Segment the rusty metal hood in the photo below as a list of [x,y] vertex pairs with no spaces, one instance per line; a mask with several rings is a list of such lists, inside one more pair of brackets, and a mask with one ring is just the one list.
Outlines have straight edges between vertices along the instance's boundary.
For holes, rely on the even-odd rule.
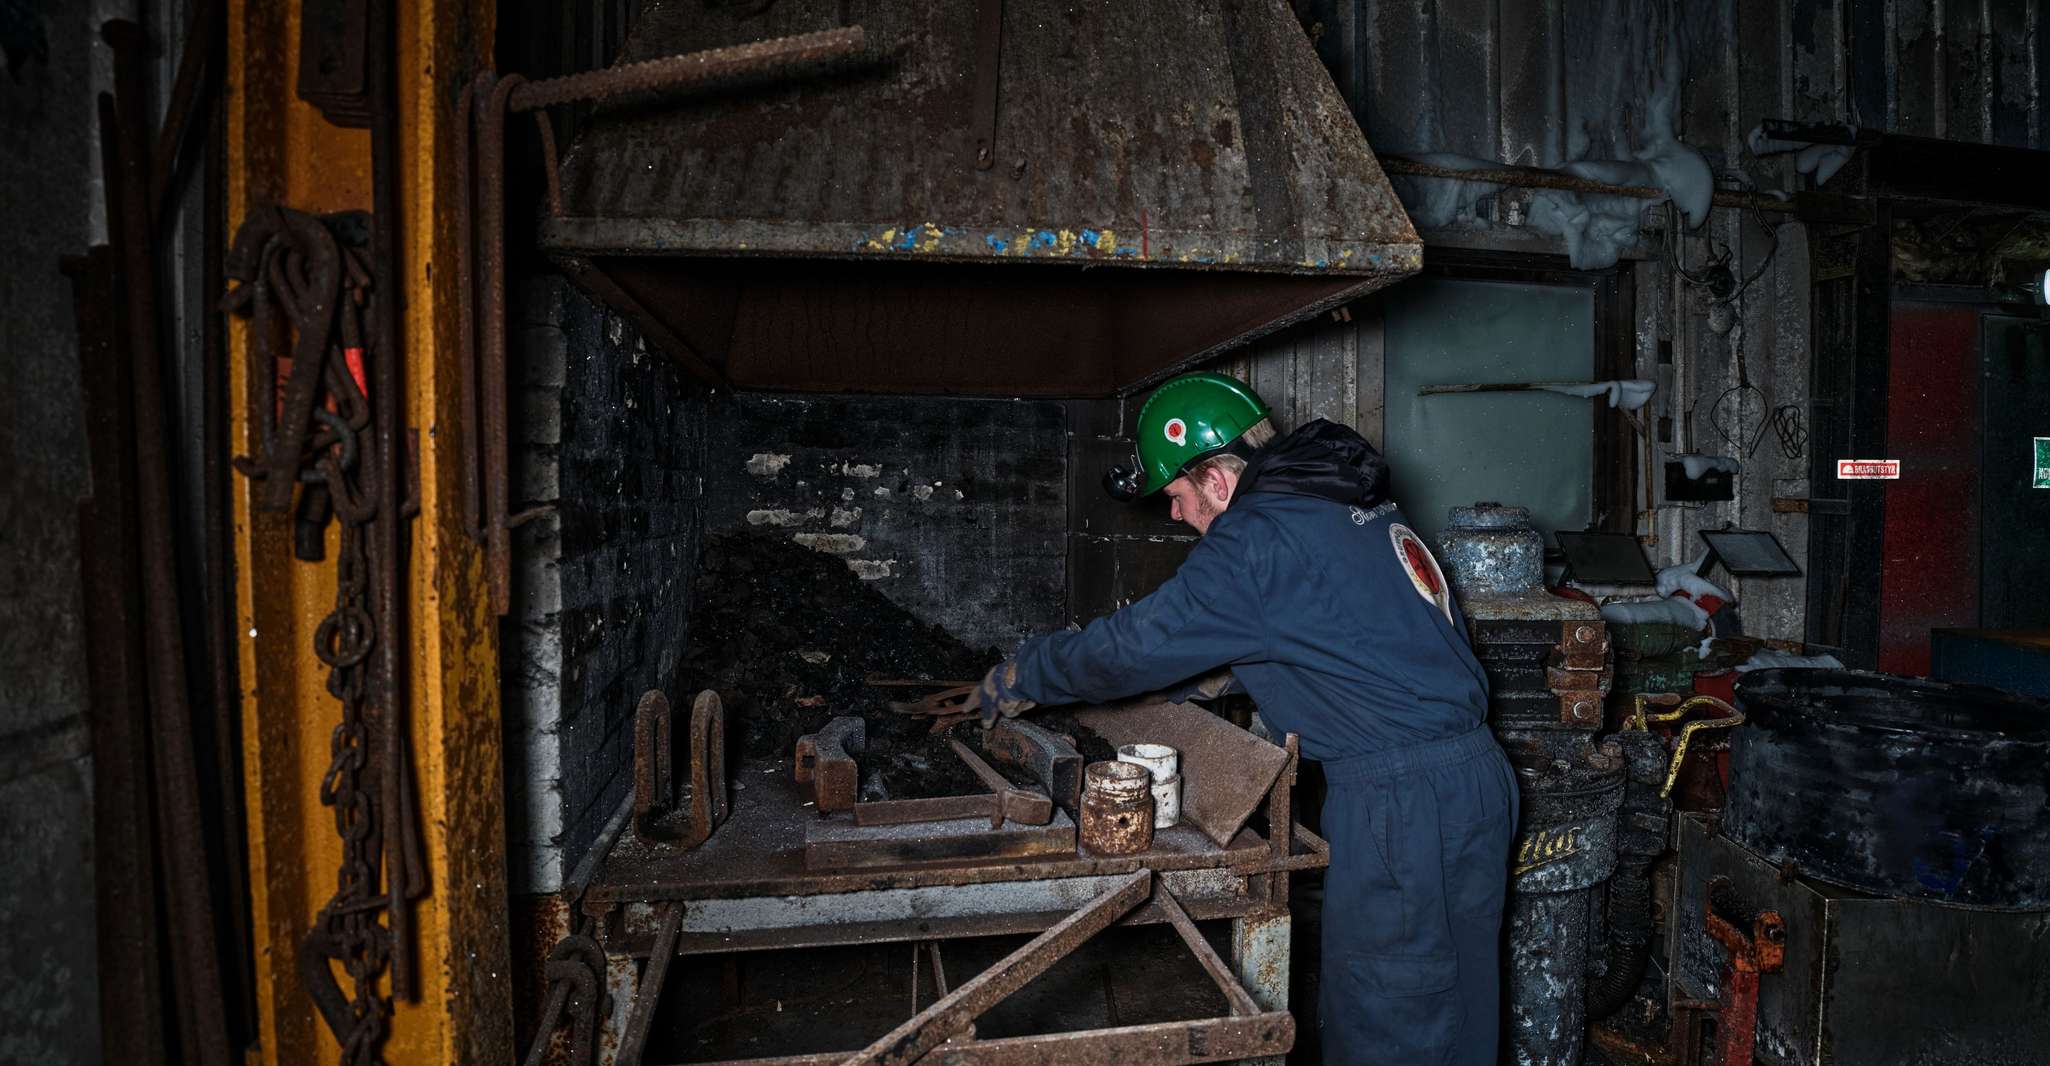
[[560,210],[541,224],[541,243],[585,288],[634,317],[652,339],[702,376],[749,388],[1061,396],[1113,395],[1416,272],[1422,247],[1363,135],[1284,0],[749,0],[654,0],[633,29],[621,63],[859,24],[867,41],[862,61],[824,76],[693,99],[614,104],[592,116],[563,159]]

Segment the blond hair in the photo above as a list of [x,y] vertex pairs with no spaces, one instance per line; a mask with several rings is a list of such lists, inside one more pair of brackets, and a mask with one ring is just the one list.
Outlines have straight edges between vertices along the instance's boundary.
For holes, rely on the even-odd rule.
[[[1213,468],[1228,472],[1235,476],[1242,475],[1247,463],[1246,458],[1227,452],[1211,456],[1191,466],[1186,472],[1192,481],[1199,481],[1206,472]],[[1238,440],[1251,450],[1264,447],[1273,441],[1278,434],[1270,418],[1262,418],[1244,432]]]

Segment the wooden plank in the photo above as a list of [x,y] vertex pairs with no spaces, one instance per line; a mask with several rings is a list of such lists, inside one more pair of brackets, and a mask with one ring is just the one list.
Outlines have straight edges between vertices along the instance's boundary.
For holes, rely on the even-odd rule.
[[1704,150],[1712,169],[1723,162],[1723,151],[1736,133],[1734,117],[1737,105],[1735,72],[1737,68],[1734,0],[1708,0],[1679,6],[1675,16],[1686,20],[1679,34],[1680,46],[1686,51],[1681,65],[1695,76],[1689,78],[1680,95],[1681,114],[1677,130],[1688,143]]
[[1991,55],[1991,43],[1986,36],[1989,27],[1983,19],[1980,4],[1949,1],[1942,5],[1940,68],[1943,98],[1942,136],[1951,140],[1989,142],[1991,78],[1987,63]]
[[1784,83],[1792,64],[1791,47],[1786,40],[1780,0],[1737,0],[1737,40],[1735,72],[1738,84],[1738,106],[1729,141],[1724,145],[1731,158],[1738,158],[1741,139],[1757,124],[1768,118],[1781,118],[1789,114],[1789,103],[1784,95]]
[[1356,335],[1350,320],[1351,310],[1349,306],[1344,312],[1345,321],[1336,321],[1329,315],[1322,317],[1314,327],[1303,330],[1296,347],[1297,410],[1295,425],[1318,417],[1348,425],[1356,408]]
[[1295,380],[1295,330],[1290,329],[1264,339],[1250,350],[1250,374],[1246,381],[1269,405],[1284,431],[1296,425]]
[[1498,105],[1497,114],[1499,159],[1512,164],[1552,168],[1564,162],[1564,117],[1562,72],[1564,61],[1564,28],[1562,18],[1562,0],[1527,0],[1499,5]]
[[1847,66],[1843,21],[1845,0],[1792,0],[1788,29],[1790,78],[1788,92],[1792,119],[1814,123],[1838,122],[1847,120],[1846,74]]
[[1356,414],[1355,428],[1374,446],[1385,451],[1385,358],[1384,313],[1386,297],[1377,295],[1354,305],[1355,408]]
[[1436,54],[1430,43],[1432,4],[1396,0],[1365,5],[1364,28],[1372,61],[1367,65],[1364,133],[1376,152],[1403,154],[1440,150],[1437,122],[1439,96],[1435,66]]
[[1889,5],[1895,15],[1890,43],[1893,123],[1890,132],[1927,137],[1942,137],[1939,98],[1939,32],[1934,20],[1930,0],[1895,0]]
[[2014,147],[2036,147],[2031,121],[2033,107],[2036,103],[2036,50],[2045,46],[2036,35],[2042,16],[2040,5],[2013,3],[1990,4],[1990,58],[1987,66],[1988,142]]
[[1499,103],[1496,84],[1496,23],[1497,0],[1437,0],[1435,27],[1437,98],[1458,103],[1439,112],[1439,149],[1481,159],[1499,158]]

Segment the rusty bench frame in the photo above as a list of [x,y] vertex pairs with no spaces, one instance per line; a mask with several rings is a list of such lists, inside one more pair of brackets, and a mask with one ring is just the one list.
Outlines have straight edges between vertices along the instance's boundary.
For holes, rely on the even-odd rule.
[[[1147,902],[1143,891],[1102,925],[1169,922],[1188,943],[1198,920],[1231,920],[1231,963],[1191,946],[1234,1008],[1226,1017],[985,1041],[965,1040],[959,1033],[923,1061],[1160,1064],[1238,1059],[1277,1063],[1294,1039],[1288,1008],[1289,874],[1329,865],[1328,844],[1292,821],[1292,790],[1298,763],[1298,742],[1289,736],[1287,765],[1264,799],[1270,832],[1265,839],[1247,828],[1224,849],[1203,842],[1180,853],[956,864],[740,879],[718,884],[648,877],[646,867],[611,868],[611,853],[583,895],[582,906],[608,956],[608,984],[614,1008],[607,1022],[620,1066],[638,1066],[659,995],[640,997],[641,988],[659,989],[675,956],[891,942],[929,942],[958,937],[1038,932],[1036,945],[1139,877],[1158,888]],[[850,1061],[847,1052],[749,1061],[746,1066],[809,1066]],[[1019,964],[1008,958],[976,979],[990,978]]]

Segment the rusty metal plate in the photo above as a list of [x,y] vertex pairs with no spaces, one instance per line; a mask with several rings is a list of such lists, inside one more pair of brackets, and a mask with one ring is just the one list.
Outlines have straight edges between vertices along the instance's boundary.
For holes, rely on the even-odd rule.
[[1422,245],[1351,112],[1282,0],[1129,0],[1111,5],[1006,0],[997,16],[998,50],[976,4],[923,0],[847,8],[842,0],[780,0],[775,5],[708,6],[692,0],[650,0],[623,49],[621,64],[861,24],[864,55],[832,72],[685,98],[639,97],[600,106],[561,160],[561,209],[541,224],[540,247],[566,264],[582,286],[637,320],[647,336],[701,376],[751,388],[1085,396],[1130,388],[1417,272]]
[[1167,744],[1181,751],[1182,818],[1221,846],[1234,837],[1265,798],[1289,759],[1284,749],[1258,738],[1197,705],[1157,702],[1079,711],[1074,717],[1114,745],[1137,743]]
[[1034,827],[1007,820],[1000,828],[992,829],[986,817],[948,821],[866,826],[856,824],[852,817],[844,815],[815,820],[805,826],[804,859],[806,870],[830,870],[902,866],[921,863],[1015,858],[1076,853],[1076,829],[1075,822],[1057,808],[1048,824]]

